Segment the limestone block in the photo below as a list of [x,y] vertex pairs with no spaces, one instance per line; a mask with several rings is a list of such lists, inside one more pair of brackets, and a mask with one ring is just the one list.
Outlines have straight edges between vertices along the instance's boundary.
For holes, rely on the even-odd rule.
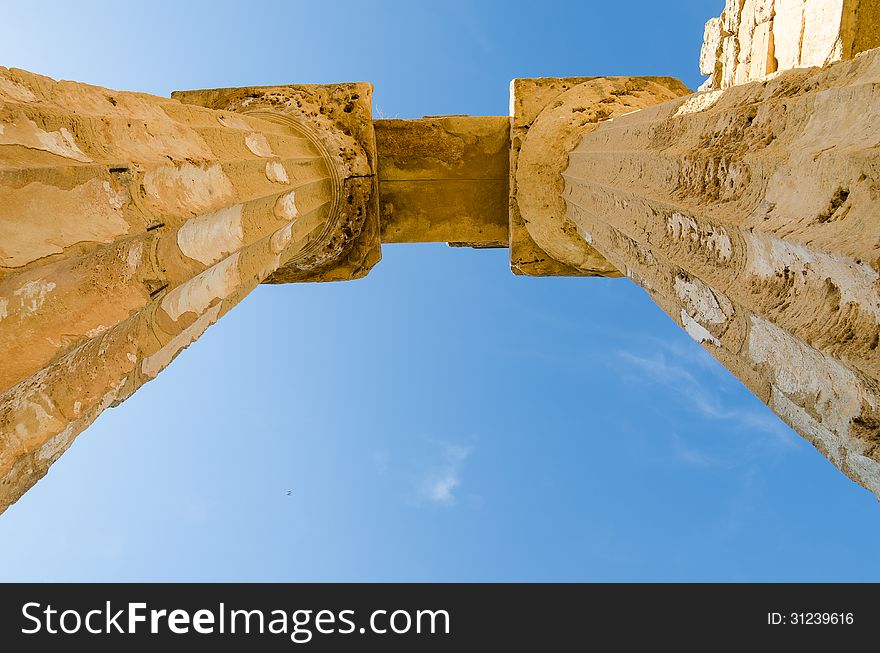
[[422,242],[443,242],[480,247],[506,247],[508,243],[508,176],[510,137],[509,117],[440,116],[411,120],[377,120],[374,124],[377,141],[382,243]]
[[[745,0],[740,14],[739,23],[739,27],[741,31],[744,25],[752,29],[757,25],[770,20],[773,15],[774,0]],[[742,41],[742,33],[740,32],[740,40]]]
[[755,4],[757,0],[745,0],[741,13],[738,30],[736,35],[738,40],[738,62],[742,63],[749,62],[751,53],[753,34],[756,26],[755,13]]
[[711,77],[700,89],[724,89],[734,85],[762,79],[769,73],[799,67],[823,66],[842,59],[849,59],[861,52],[880,46],[880,3],[876,0],[741,0],[727,0],[721,16],[719,30],[709,28],[716,25],[715,19],[707,22],[700,57],[700,72]]
[[841,28],[841,21],[843,14],[844,0],[806,0],[803,15],[804,19],[799,62],[799,66],[821,66],[840,59],[842,55]]
[[772,23],[768,22],[764,22],[756,26],[752,43],[752,51],[749,64],[748,81],[760,80],[775,70],[775,59],[773,51],[772,30]]
[[776,0],[773,27],[774,53],[777,60],[777,66],[779,70],[785,70],[800,66],[800,51],[804,16],[803,12],[804,6],[804,0]]
[[714,75],[719,64],[719,60],[721,51],[722,33],[721,19],[717,17],[711,19],[705,24],[704,33],[704,38],[700,55],[700,70],[702,75]]
[[752,6],[754,13],[754,20],[755,24],[760,24],[770,20],[773,16],[774,4],[774,0],[755,0]]
[[727,88],[734,85],[736,72],[737,60],[737,41],[735,36],[729,36],[724,38],[722,45],[722,55],[721,60],[722,64],[721,83],[721,88]]

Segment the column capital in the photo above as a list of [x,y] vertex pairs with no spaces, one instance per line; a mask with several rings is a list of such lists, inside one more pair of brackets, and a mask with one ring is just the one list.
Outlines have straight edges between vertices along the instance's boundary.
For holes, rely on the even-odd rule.
[[646,107],[691,93],[679,80],[668,77],[571,77],[558,78],[514,79],[511,83],[510,244],[511,269],[516,273],[531,276],[620,276],[620,272],[579,235],[576,227],[566,216],[566,206],[562,196],[564,184],[563,173],[568,163],[568,153],[584,135],[596,128],[598,124]]
[[377,162],[372,116],[372,85],[364,82],[329,84],[302,84],[179,91],[172,93],[172,98],[186,104],[250,115],[276,124],[291,133],[308,139],[321,154],[328,166],[331,201],[325,222],[309,236],[310,243],[293,258],[283,263],[264,283],[284,283],[308,281],[335,281],[362,278],[381,258],[379,232]]

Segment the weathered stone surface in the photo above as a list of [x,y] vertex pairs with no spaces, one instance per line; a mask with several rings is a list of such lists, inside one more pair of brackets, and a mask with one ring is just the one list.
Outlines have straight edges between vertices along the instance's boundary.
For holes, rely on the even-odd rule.
[[802,34],[800,41],[800,49],[799,66],[822,66],[841,59],[843,54],[841,36],[845,0],[807,0],[804,6]]
[[[755,0],[751,4],[753,8],[754,24],[761,24],[765,22],[770,21],[773,16],[774,6],[774,0]],[[746,4],[750,3],[750,0],[746,0]]]
[[844,5],[841,36],[842,46],[842,58],[849,59],[860,53],[872,48],[880,47],[880,4],[875,0],[847,0]]
[[371,181],[370,168],[354,156],[344,165],[322,145],[333,135],[270,113],[240,114],[185,105],[173,100],[55,80],[16,70],[0,69],[0,361],[0,512],[22,494],[105,408],[119,403],[152,378],[258,284],[285,267],[305,271],[330,265],[347,251],[335,245],[349,237],[326,229],[328,224],[343,231],[352,219],[339,219],[333,200],[343,192],[346,175]]
[[775,13],[772,24],[772,31],[774,39],[775,56],[777,60],[777,66],[779,70],[786,70],[800,66],[800,53],[804,19],[804,0],[775,0],[774,5]]
[[266,279],[264,283],[283,283],[307,281],[338,281],[364,277],[381,258],[379,230],[376,146],[372,118],[372,85],[365,83],[342,83],[328,85],[308,84],[179,91],[172,93],[172,97],[184,103],[263,117],[295,128],[300,127],[335,164],[331,167],[338,172],[338,189],[331,200],[330,214],[334,219],[309,236],[310,242],[296,260],[289,261]]
[[[589,272],[585,272],[555,259],[537,245],[529,233],[521,214],[517,199],[516,171],[522,143],[531,125],[543,109],[558,96],[573,86],[594,78],[588,77],[566,78],[513,79],[510,85],[511,144],[509,162],[509,242],[511,271],[518,275],[537,276],[591,276]],[[595,263],[592,267],[602,274],[615,275],[617,271],[596,252],[592,256]]]
[[719,72],[720,61],[722,40],[722,26],[720,16],[709,20],[705,25],[703,42],[700,54],[700,71],[702,75],[713,76]]
[[378,120],[374,123],[377,143],[382,243],[444,242],[477,247],[506,247],[508,243],[508,195],[509,117],[442,116],[410,120]]
[[761,80],[774,71],[776,66],[773,46],[771,26],[771,22],[765,22],[755,26],[755,28],[752,39],[752,47],[750,53],[748,75],[745,81],[752,80]]
[[[543,276],[550,274],[601,276],[619,276],[619,271],[600,256],[577,232],[566,216],[565,204],[561,198],[562,184],[561,172],[567,164],[568,152],[584,133],[604,121],[688,93],[687,88],[677,79],[657,77],[602,77],[588,78],[514,80],[511,173],[511,267],[516,273]],[[528,240],[515,232],[527,232]],[[548,270],[549,265],[560,266],[565,267]]]
[[769,81],[675,100],[606,122],[589,131],[571,153],[564,195],[575,231],[638,284],[672,317],[785,420],[851,478],[880,496],[880,259],[880,225],[876,214],[880,171],[876,126],[880,123],[880,49],[822,69],[790,70]]
[[744,0],[725,0],[725,5],[721,15],[722,25],[725,33],[730,34],[736,34],[739,25],[741,12],[744,4]]
[[721,67],[721,88],[727,88],[735,84],[738,53],[738,43],[735,36],[731,35],[724,37],[722,44]]
[[734,85],[763,79],[769,74],[798,67],[823,66],[842,59],[849,59],[861,52],[880,46],[880,4],[874,0],[743,0],[727,0],[722,15],[707,22],[700,62],[701,73],[710,77],[700,90],[724,89]]

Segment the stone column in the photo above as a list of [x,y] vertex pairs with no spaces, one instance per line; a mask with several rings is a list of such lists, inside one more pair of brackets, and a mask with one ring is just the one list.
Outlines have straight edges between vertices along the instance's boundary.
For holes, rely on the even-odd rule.
[[[255,92],[242,113],[196,107],[145,94],[121,92],[0,68],[0,471],[0,512],[19,497],[105,408],[122,402],[144,383],[154,378],[182,351],[261,282],[295,280],[316,276],[349,253],[374,200],[372,154],[331,120],[296,101],[315,94],[315,88],[284,87],[272,97]],[[365,115],[370,131],[370,85],[336,85],[335,92]]]
[[[528,231],[568,265],[579,265],[578,250],[570,246],[575,235],[643,288],[677,322],[786,421],[852,479],[880,496],[880,227],[877,211],[880,188],[880,151],[876,148],[880,119],[880,51],[874,50],[823,69],[789,70],[772,79],[669,101],[588,128],[556,171],[564,182],[565,214]],[[562,101],[600,107],[590,85],[572,88]],[[521,208],[536,198],[519,198]],[[540,202],[532,214],[540,219]]]

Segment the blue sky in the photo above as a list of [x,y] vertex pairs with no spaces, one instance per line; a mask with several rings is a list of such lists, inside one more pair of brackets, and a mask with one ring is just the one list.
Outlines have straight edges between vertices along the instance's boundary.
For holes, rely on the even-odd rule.
[[[121,407],[106,412],[32,490],[0,518],[0,580],[567,581],[733,581],[880,580],[880,505],[793,433],[628,281],[513,277],[504,250],[465,251],[438,245],[385,246],[384,259],[366,279],[346,284],[262,286]],[[612,74],[673,75],[695,89],[702,24],[723,8],[720,0],[541,3],[260,2],[258,8],[231,2],[116,2],[5,3],[0,30],[0,63],[62,78],[165,95],[177,89],[297,82],[368,81],[375,83],[374,110],[389,118],[444,114],[505,115],[512,77]]]

